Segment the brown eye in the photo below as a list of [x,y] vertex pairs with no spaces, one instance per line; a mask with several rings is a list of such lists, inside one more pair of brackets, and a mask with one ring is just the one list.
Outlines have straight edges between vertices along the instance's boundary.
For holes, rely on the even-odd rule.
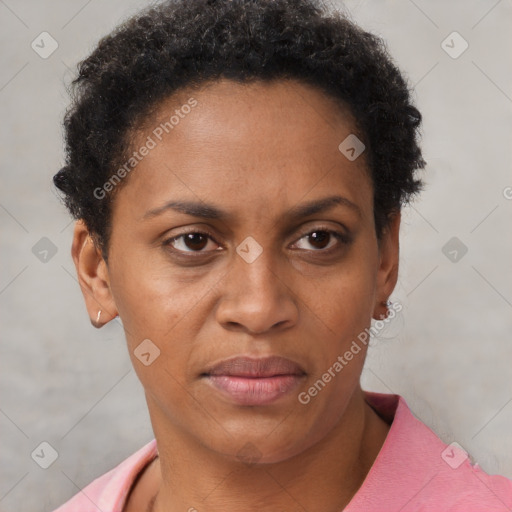
[[328,244],[328,243],[332,237],[331,234],[325,231],[315,231],[308,235],[310,243],[316,248],[320,249],[324,249]]
[[173,251],[180,252],[210,252],[207,250],[203,250],[208,246],[208,242],[213,239],[209,234],[200,232],[188,232],[190,233],[185,233],[167,240],[163,244],[171,247]]
[[[319,228],[311,231],[302,236],[299,241],[305,239],[310,246],[313,247],[314,252],[328,251],[328,250],[337,245],[347,245],[350,241],[349,237],[342,233],[330,230],[330,229]],[[311,250],[307,247],[299,247],[300,249]],[[333,243],[329,242],[333,241]]]

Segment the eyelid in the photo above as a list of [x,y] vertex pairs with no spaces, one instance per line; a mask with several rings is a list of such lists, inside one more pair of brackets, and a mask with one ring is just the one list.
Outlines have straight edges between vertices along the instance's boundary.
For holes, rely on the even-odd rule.
[[306,236],[318,231],[327,232],[339,242],[332,247],[325,249],[312,250],[300,249],[308,252],[326,255],[332,252],[340,249],[339,245],[344,246],[349,245],[353,240],[352,234],[349,234],[347,230],[341,231],[332,228],[324,225],[319,225],[311,228],[305,229],[296,240],[293,244],[295,244],[299,241]]
[[309,227],[299,230],[300,234],[298,240],[304,236],[312,233],[316,231],[324,231],[328,232],[332,234],[338,234],[349,238],[349,231],[342,225],[342,231],[339,230],[324,224],[318,224],[311,227]]
[[[181,233],[176,234],[170,237],[165,238],[162,243],[165,247],[171,244],[170,243],[175,241],[190,234],[198,234],[205,235],[218,245],[220,246],[222,245],[216,239],[215,235],[211,231],[206,228],[200,227],[202,228],[192,228],[188,230]],[[206,250],[204,251],[187,251],[191,254],[206,254]],[[175,250],[183,255],[184,251]],[[213,251],[207,251],[208,253]]]

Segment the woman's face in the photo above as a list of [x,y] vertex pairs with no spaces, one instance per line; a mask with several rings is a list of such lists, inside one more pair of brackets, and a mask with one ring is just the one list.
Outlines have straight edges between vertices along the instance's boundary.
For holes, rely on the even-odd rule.
[[[351,152],[342,152],[338,146],[355,131],[350,116],[319,91],[298,82],[244,85],[222,80],[190,94],[183,92],[161,104],[154,118],[137,137],[133,148],[148,147],[114,198],[108,266],[99,260],[97,278],[103,285],[90,286],[95,300],[88,299],[89,314],[95,319],[100,304],[111,303],[110,314],[118,312],[125,329],[130,356],[145,392],[156,436],[177,432],[218,453],[240,458],[249,452],[263,462],[278,462],[301,452],[327,435],[341,420],[353,393],[358,387],[366,351],[365,345],[336,373],[332,368],[369,324],[372,316],[383,312],[382,305],[395,286],[398,257],[398,220],[378,245],[374,226],[372,185],[368,174],[364,152],[354,160]],[[288,366],[227,364],[212,373],[214,365],[235,357],[264,358],[275,355],[292,361]],[[331,380],[314,393],[308,391],[331,367]],[[325,207],[300,212],[325,201]]]

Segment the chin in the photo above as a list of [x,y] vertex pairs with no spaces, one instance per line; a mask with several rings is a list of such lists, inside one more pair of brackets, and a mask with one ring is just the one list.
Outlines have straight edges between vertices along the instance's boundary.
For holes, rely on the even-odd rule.
[[241,433],[246,429],[240,430],[235,434],[233,432],[226,440],[225,436],[218,444],[212,438],[209,443],[211,449],[232,459],[249,465],[264,464],[272,464],[285,461],[297,455],[309,447],[310,443],[305,442],[305,432],[297,431],[296,428],[289,432],[276,432],[276,428],[274,424],[274,430],[268,428],[259,430],[254,427],[254,421],[252,430],[248,430],[247,434]]

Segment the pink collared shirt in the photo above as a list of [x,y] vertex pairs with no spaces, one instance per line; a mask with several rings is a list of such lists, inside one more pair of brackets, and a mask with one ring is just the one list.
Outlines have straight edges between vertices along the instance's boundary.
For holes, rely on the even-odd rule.
[[[365,512],[369,511],[384,512],[510,512],[512,508],[512,480],[500,475],[488,475],[476,463],[472,464],[466,453],[456,445],[447,445],[429,428],[413,415],[403,397],[395,394],[386,394],[364,391],[366,400],[383,418],[392,424],[382,447],[363,483],[343,512]],[[155,438],[113,469],[95,480],[54,512],[122,512],[129,492],[138,474],[154,459],[158,452]]]

